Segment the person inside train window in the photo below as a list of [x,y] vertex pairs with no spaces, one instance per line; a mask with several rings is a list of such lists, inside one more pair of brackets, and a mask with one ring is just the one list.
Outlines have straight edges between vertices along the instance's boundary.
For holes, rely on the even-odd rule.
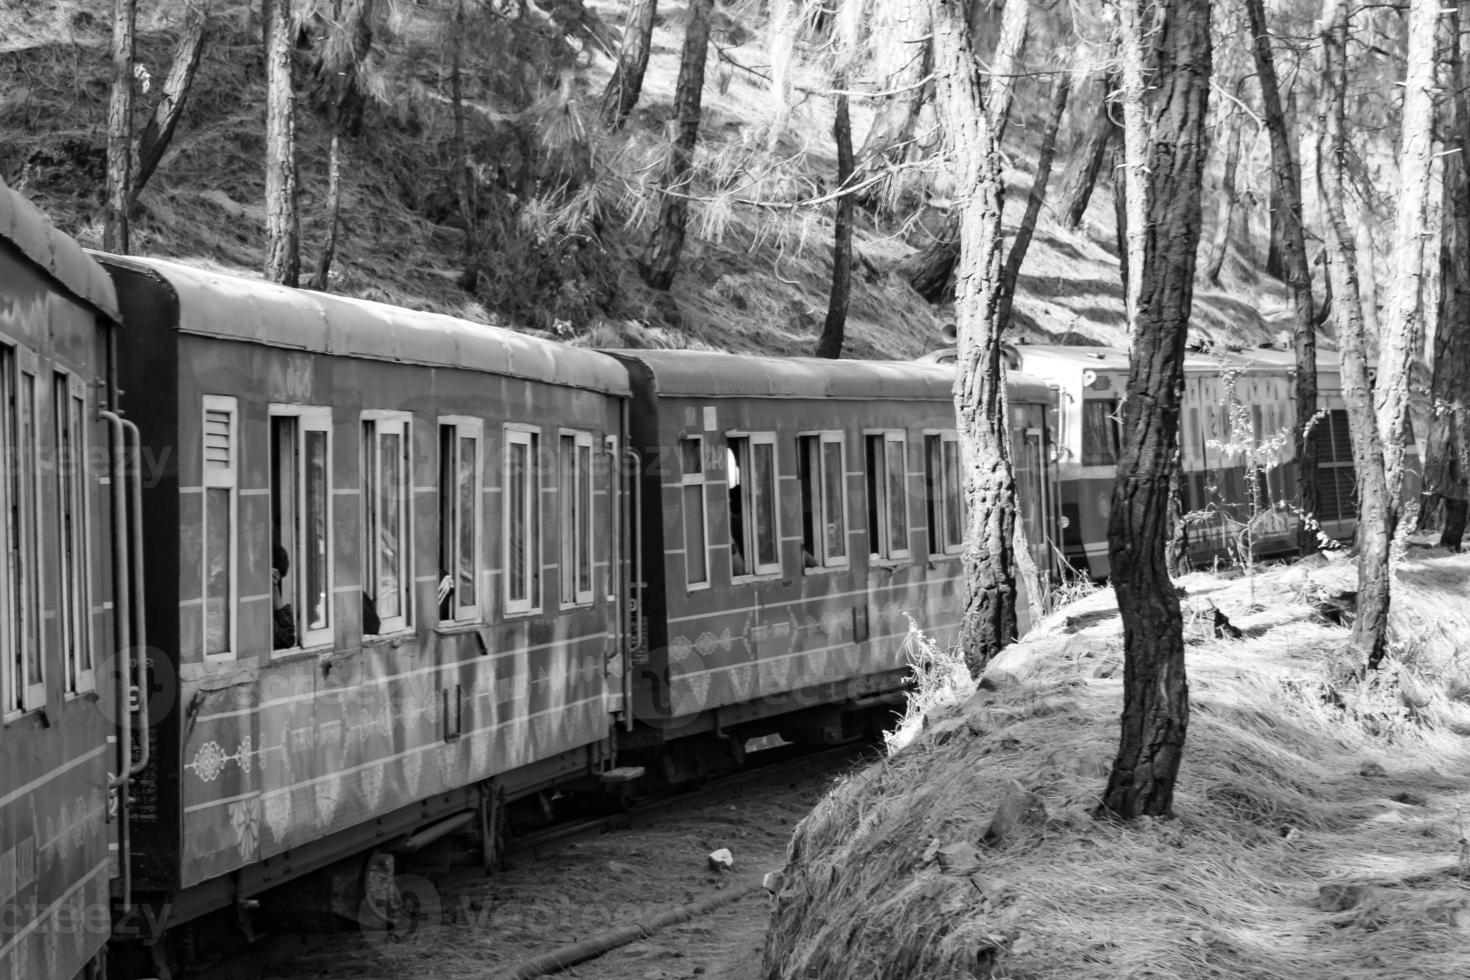
[[436,598],[439,609],[439,617],[441,621],[448,621],[453,619],[453,606],[454,578],[450,572],[441,570],[441,577],[437,587]]
[[747,564],[745,559],[744,500],[740,467],[734,448],[727,448],[728,509],[730,530],[731,560],[732,578],[747,575]]
[[284,582],[290,570],[289,554],[282,545],[274,545],[272,565],[273,643],[273,649],[288,649],[297,645],[297,639],[294,613],[292,605],[286,598],[287,592]]

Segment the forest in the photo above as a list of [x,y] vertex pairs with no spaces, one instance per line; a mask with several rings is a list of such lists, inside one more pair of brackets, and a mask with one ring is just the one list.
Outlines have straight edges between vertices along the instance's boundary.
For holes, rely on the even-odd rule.
[[[1447,543],[1458,545],[1470,470],[1470,202],[1463,160],[1467,130],[1466,4],[1143,0],[1085,2],[908,0],[618,2],[527,0],[53,0],[4,3],[1,175],[107,251],[189,256],[296,285],[448,311],[592,346],[721,346],[764,353],[896,357],[938,346],[941,324],[957,326],[957,398],[968,504],[964,657],[977,672],[1012,638],[1016,619],[1015,483],[1004,426],[1003,346],[1030,341],[1127,344],[1133,349],[1108,537],[1128,656],[1123,738],[1100,810],[1121,817],[1169,814],[1189,717],[1181,614],[1168,560],[1178,529],[1179,400],[1185,351],[1275,342],[1294,351],[1297,417],[1315,416],[1318,345],[1340,352],[1360,511],[1354,648],[1369,671],[1387,655],[1395,543],[1444,516]],[[1424,451],[1422,501],[1403,494],[1414,438]],[[1292,433],[1304,475],[1314,472],[1306,430]],[[1294,507],[1315,512],[1315,485],[1303,478]]]

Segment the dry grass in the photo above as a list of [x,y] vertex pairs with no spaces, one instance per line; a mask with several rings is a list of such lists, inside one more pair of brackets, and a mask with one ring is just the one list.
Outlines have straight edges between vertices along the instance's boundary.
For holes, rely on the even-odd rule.
[[[773,922],[766,963],[769,977],[1242,978],[1321,980],[1464,977],[1470,958],[1470,899],[1462,853],[1470,780],[1462,714],[1470,682],[1464,662],[1470,626],[1470,558],[1419,551],[1399,572],[1392,662],[1375,679],[1359,679],[1344,629],[1313,621],[1302,597],[1308,584],[1347,582],[1354,573],[1345,563],[1267,572],[1255,581],[1262,612],[1250,614],[1245,584],[1192,575],[1190,593],[1207,594],[1248,633],[1245,641],[1210,640],[1189,645],[1192,721],[1173,821],[1099,822],[1091,818],[1115,745],[1120,704],[1119,623],[1104,592],[1047,618],[1025,643],[1045,653],[1017,685],[978,693],[961,707],[931,713],[929,728],[906,749],[847,780],[798,828]],[[1008,781],[1017,779],[1045,799],[1049,820],[1005,845],[981,850],[975,866],[945,869],[935,858],[937,847],[979,840]],[[1320,902],[1318,887],[1347,881],[1368,886],[1348,908]],[[1067,616],[1080,632],[1065,638]]]

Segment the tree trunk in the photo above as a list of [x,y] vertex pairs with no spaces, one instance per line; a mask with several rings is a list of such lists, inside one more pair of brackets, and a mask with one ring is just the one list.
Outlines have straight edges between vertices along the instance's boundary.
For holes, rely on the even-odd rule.
[[1450,42],[1451,97],[1444,101],[1446,152],[1443,157],[1444,174],[1440,260],[1440,297],[1433,366],[1432,393],[1436,416],[1428,441],[1431,455],[1425,466],[1426,489],[1434,491],[1445,503],[1445,521],[1440,544],[1458,552],[1465,525],[1466,498],[1470,496],[1470,176],[1466,173],[1465,154],[1470,148],[1470,72],[1467,68],[1462,31],[1470,20],[1470,0],[1461,0],[1450,13]]
[[294,287],[298,284],[300,269],[299,230],[294,132],[294,97],[291,72],[291,27],[290,0],[262,0],[266,38],[267,105],[266,110],[266,248],[264,272],[267,279]]
[[1120,277],[1125,297],[1129,296],[1130,269],[1129,264],[1129,230],[1128,183],[1125,176],[1126,172],[1125,148],[1119,145],[1114,147],[1112,191],[1114,214],[1115,240],[1119,258]]
[[[870,173],[902,160],[925,100],[926,84],[931,62],[927,40],[929,20],[923,0],[894,0],[878,7],[874,39],[877,48],[874,75],[885,92],[857,157],[859,170]],[[876,205],[882,194],[882,183],[865,188],[858,202],[867,208]]]
[[[1001,277],[1001,175],[995,126],[983,103],[964,0],[930,0],[936,103],[944,135],[953,159],[960,253],[956,279],[957,361],[955,400],[965,479],[967,522],[963,558],[967,581],[965,610],[960,629],[960,647],[971,672],[977,672],[1013,637],[1016,628],[1015,531],[1015,480],[1007,445],[1005,377],[998,313]],[[990,91],[1010,84],[1008,77],[992,79]]]
[[460,183],[459,205],[464,232],[462,270],[459,280],[460,287],[473,293],[478,285],[480,260],[479,251],[479,231],[476,176],[467,143],[464,104],[462,55],[464,28],[464,0],[457,0],[454,15],[454,36],[451,40],[451,103],[454,157],[458,164]]
[[602,96],[602,111],[604,122],[613,131],[620,129],[638,101],[649,57],[657,4],[656,0],[631,0],[627,22],[624,27],[617,63]]
[[662,199],[658,221],[640,266],[641,276],[652,289],[668,290],[672,285],[684,239],[688,208],[687,190],[701,115],[701,101],[712,0],[690,0],[685,38],[675,96],[677,129],[670,156],[660,187]]
[[[853,220],[854,201],[851,193],[843,193],[837,198],[834,235],[832,280],[828,308],[822,332],[814,356],[835,359],[841,356],[851,288]],[[849,100],[847,94],[839,94],[836,98],[834,135],[837,151],[837,187],[842,190],[849,185],[854,169],[854,160],[849,113]],[[837,89],[846,89],[846,76],[839,76],[836,82]]]
[[131,174],[133,82],[136,12],[136,0],[114,0],[111,49],[112,85],[108,118],[107,163],[107,201],[104,217],[103,249],[109,252],[125,255],[129,250],[128,205],[131,199],[129,187]]
[[1009,327],[1017,280],[1045,199],[1061,121],[1066,109],[1070,87],[1070,76],[1064,72],[1054,78],[1048,126],[1044,132],[1032,185],[1028,195],[1026,209],[1011,245],[1003,270],[996,317],[997,331],[1003,335]]
[[1120,457],[1114,484],[1108,535],[1112,578],[1124,627],[1125,670],[1122,733],[1101,809],[1122,818],[1169,815],[1189,719],[1180,604],[1166,566],[1170,487],[1176,465],[1184,362],[1201,219],[1200,206],[1212,48],[1209,0],[1131,0],[1121,5],[1128,225],[1129,307],[1132,342]]
[[[1317,412],[1316,345],[1314,303],[1304,230],[1300,171],[1279,90],[1263,0],[1246,0],[1245,5],[1254,42],[1253,50],[1271,148],[1273,194],[1279,197],[1282,224],[1281,251],[1285,280],[1292,293],[1294,319],[1295,383],[1295,423],[1293,427],[1293,449],[1298,466],[1297,505],[1300,514],[1315,515],[1318,501],[1315,443],[1306,435],[1306,424]],[[1306,521],[1298,521],[1298,547],[1303,556],[1317,551],[1317,533]]]
[[340,210],[340,155],[341,133],[334,132],[331,139],[329,151],[327,199],[326,203],[327,221],[327,234],[316,269],[309,282],[309,288],[325,291],[329,288],[329,276],[337,245]]
[[1357,609],[1353,627],[1353,644],[1366,655],[1370,667],[1376,667],[1384,654],[1389,610],[1389,554],[1392,531],[1387,525],[1388,495],[1380,441],[1366,361],[1362,298],[1359,289],[1355,237],[1347,219],[1344,197],[1347,143],[1345,133],[1346,48],[1349,16],[1345,0],[1324,0],[1319,31],[1322,42],[1322,96],[1319,102],[1318,183],[1331,230],[1328,245],[1341,359],[1342,394],[1347,407],[1358,492],[1359,559]]
[[1103,89],[1092,124],[1085,141],[1071,161],[1065,174],[1060,197],[1062,220],[1065,227],[1072,230],[1079,228],[1117,126],[1111,115],[1110,97],[1113,89],[1113,82],[1104,76],[1101,83]]
[[1284,218],[1282,196],[1273,183],[1272,187],[1268,194],[1268,231],[1267,246],[1263,264],[1266,275],[1284,282],[1285,277],[1283,253]]
[[[976,110],[986,112],[990,132],[998,152],[1012,102],[1020,53],[1025,43],[1030,0],[1014,0],[1005,5],[993,68]],[[921,253],[905,263],[905,273],[914,289],[930,303],[941,303],[952,296],[952,285],[961,251],[962,220],[957,207],[952,208],[941,231]],[[966,33],[973,41],[973,34],[967,23]],[[939,69],[936,63],[934,70],[937,76]],[[956,196],[963,192],[957,189]]]
[[182,32],[176,44],[170,69],[164,83],[160,98],[138,141],[136,169],[130,190],[129,203],[135,202],[157,168],[169,146],[188,99],[204,48],[210,0],[189,2]]
[[[1237,198],[1236,178],[1242,149],[1241,128],[1242,112],[1238,106],[1232,106],[1225,122],[1226,155],[1223,165],[1214,237],[1206,263],[1205,278],[1211,285],[1218,285],[1222,269],[1228,253],[1233,219]],[[1241,95],[1243,88],[1243,79],[1234,87],[1238,99]]]
[[1166,566],[1171,576],[1182,576],[1193,571],[1189,550],[1188,528],[1184,520],[1183,495],[1184,470],[1180,460],[1180,453],[1176,451],[1169,482],[1168,511],[1169,536],[1166,547]]

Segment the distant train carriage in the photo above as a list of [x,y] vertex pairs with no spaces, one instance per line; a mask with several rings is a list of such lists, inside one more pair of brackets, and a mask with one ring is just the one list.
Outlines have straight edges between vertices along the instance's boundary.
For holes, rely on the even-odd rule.
[[[961,466],[952,396],[953,368],[927,364],[761,358],[691,351],[618,351],[630,371],[634,393],[631,442],[643,461],[637,631],[633,668],[638,729],[623,739],[624,748],[647,748],[682,738],[687,748],[712,738],[779,732],[792,740],[836,737],[854,713],[887,702],[901,687],[905,666],[900,648],[910,617],[941,642],[952,642],[963,607]],[[1015,442],[1024,461],[1022,515],[1038,530],[1047,521],[1051,471],[1043,448],[1050,393],[1045,385],[1017,380],[1011,390]],[[659,756],[671,776],[692,776],[678,751]],[[1039,534],[1037,555],[1045,561],[1046,544]]]
[[[1180,435],[1183,511],[1196,515],[1189,527],[1191,557],[1200,564],[1226,556],[1241,522],[1254,519],[1256,556],[1296,551],[1299,516],[1294,508],[1298,474],[1292,434],[1296,424],[1292,353],[1267,348],[1186,356]],[[1096,579],[1109,573],[1107,529],[1115,469],[1121,446],[1121,405],[1128,379],[1128,351],[1118,348],[1017,345],[1012,356],[1017,367],[1057,384],[1061,397],[1056,447],[1063,519],[1062,546],[1068,562]],[[1356,512],[1350,449],[1335,352],[1323,352],[1318,359],[1319,404],[1323,414],[1313,429],[1320,489],[1316,519],[1331,538],[1351,538]],[[1275,439],[1280,443],[1261,459],[1265,467],[1251,505],[1245,456],[1228,448],[1232,443],[1260,446]]]
[[156,467],[144,500],[148,526],[150,636],[178,688],[171,711],[155,723],[145,805],[134,815],[134,891],[171,925],[219,909],[235,910],[268,887],[405,834],[473,821],[498,802],[611,766],[613,717],[622,707],[623,608],[615,460],[623,450],[626,372],[611,358],[464,321],[214,274],[163,261],[107,257],[132,334],[120,360],[121,383]]
[[114,541],[113,503],[126,507],[126,483],[112,465],[111,423],[101,413],[114,409],[107,380],[118,311],[112,284],[100,266],[16,193],[0,183],[0,507],[0,834],[0,978],[64,978],[99,969],[109,931],[109,883],[123,837],[109,811],[131,768],[130,741],[116,739],[113,720],[127,716],[114,676],[114,611],[127,602],[114,594],[113,557],[126,559],[127,541]]

